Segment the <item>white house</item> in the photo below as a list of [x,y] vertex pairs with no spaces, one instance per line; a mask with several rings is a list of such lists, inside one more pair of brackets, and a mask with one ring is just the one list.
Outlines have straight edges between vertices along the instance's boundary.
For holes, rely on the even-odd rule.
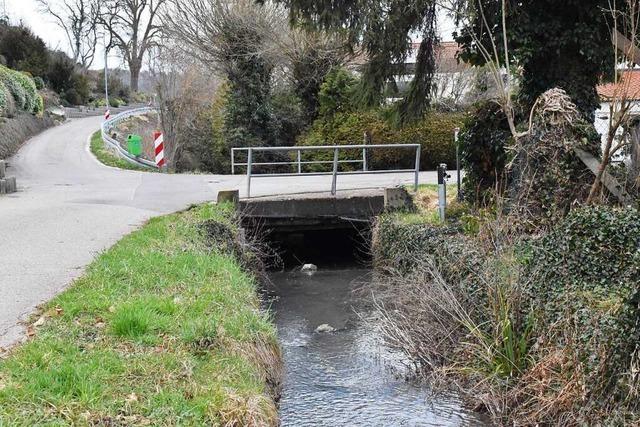
[[[640,69],[626,69],[621,72],[618,83],[609,83],[597,86],[597,91],[601,101],[600,107],[596,112],[595,120],[594,124],[597,131],[601,134],[603,151],[606,144],[608,132],[610,126],[612,113],[615,114],[620,108],[622,101],[630,103],[630,116],[640,118]],[[624,137],[624,129],[619,129],[617,133],[617,138],[614,146],[620,142],[620,138]],[[620,161],[624,159],[624,154],[619,150],[614,156],[613,160]]]

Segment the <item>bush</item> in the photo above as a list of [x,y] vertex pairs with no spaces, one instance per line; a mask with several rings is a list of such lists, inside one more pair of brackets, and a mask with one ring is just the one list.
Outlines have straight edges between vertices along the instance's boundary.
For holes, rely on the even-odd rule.
[[487,101],[475,105],[471,114],[465,121],[459,136],[461,166],[465,171],[462,188],[464,199],[472,203],[478,203],[482,204],[486,202],[487,191],[494,189],[497,182],[502,181],[507,157],[505,147],[511,136],[507,120],[499,105],[493,101]]
[[[40,109],[39,96],[34,80],[27,74],[13,70],[0,65],[0,80],[13,98],[17,109],[32,113],[38,113],[43,110]],[[8,100],[6,95],[3,104],[0,109],[6,109],[8,105]]]
[[38,112],[38,96],[37,88],[35,83],[31,77],[23,73],[19,72],[14,72],[15,79],[20,85],[24,91],[25,95],[25,99],[24,110],[28,112],[34,113]]
[[0,116],[1,116],[5,115],[8,108],[8,97],[11,96],[3,83],[0,80]]
[[574,344],[583,366],[573,368],[584,371],[587,392],[596,400],[612,398],[623,399],[633,394],[638,386],[632,383],[633,358],[637,357],[640,334],[638,327],[640,319],[640,213],[634,209],[615,209],[607,207],[592,207],[574,210],[549,234],[537,242],[532,243],[525,263],[527,271],[524,277],[530,278],[528,293],[529,305],[541,322],[541,331],[555,331],[558,346]]
[[[460,126],[464,116],[459,113],[448,113],[430,112],[421,120],[398,129],[393,128],[380,114],[374,111],[365,112],[337,113],[330,117],[322,117],[316,120],[309,131],[298,139],[298,145],[355,145],[363,143],[365,133],[370,137],[368,143],[375,144],[395,144],[416,143],[421,145],[421,170],[431,170],[441,163],[447,163],[450,167],[455,167],[455,148],[453,140],[454,129]],[[412,150],[401,151],[382,149],[374,149],[369,151],[369,165],[371,169],[406,168],[413,167],[415,157]],[[343,153],[353,158],[356,153]],[[325,153],[325,160],[329,159],[331,153]]]
[[8,67],[12,69],[29,72],[33,75],[45,75],[48,66],[49,56],[49,52],[43,40],[32,33],[25,25],[13,26],[4,22],[0,24],[0,54],[5,60],[4,64]]
[[34,77],[34,82],[38,90],[41,90],[45,88],[45,84],[43,79],[39,76],[35,76],[37,77]]
[[321,117],[327,117],[332,116],[337,113],[351,112],[356,110],[355,95],[358,80],[348,71],[342,68],[337,68],[329,72],[320,88],[318,95],[318,112]]
[[275,141],[275,146],[288,146],[295,145],[295,140],[301,133],[305,125],[305,113],[303,105],[300,99],[294,93],[287,91],[283,91],[273,95],[271,102],[273,110]]
[[73,105],[83,105],[88,101],[91,91],[90,83],[86,75],[82,71],[78,71],[72,59],[62,52],[54,52],[47,74],[47,79],[51,87],[54,91],[62,96],[62,100],[68,104]]

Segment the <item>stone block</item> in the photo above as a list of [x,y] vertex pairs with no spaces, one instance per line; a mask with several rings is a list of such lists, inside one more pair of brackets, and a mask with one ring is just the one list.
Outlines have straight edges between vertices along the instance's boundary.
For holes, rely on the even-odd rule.
[[239,200],[239,190],[222,190],[218,192],[217,197],[217,203],[222,203],[226,202],[237,203]]
[[16,178],[14,177],[6,177],[8,178],[4,178],[0,179],[0,194],[7,194],[12,193],[17,191]]
[[414,205],[413,200],[407,191],[404,187],[396,187],[394,188],[385,188],[384,193],[384,202],[385,210],[389,211],[400,210],[410,210],[414,209]]
[[9,177],[5,178],[5,179],[7,183],[7,193],[12,193],[17,191],[17,185],[16,178],[14,177]]

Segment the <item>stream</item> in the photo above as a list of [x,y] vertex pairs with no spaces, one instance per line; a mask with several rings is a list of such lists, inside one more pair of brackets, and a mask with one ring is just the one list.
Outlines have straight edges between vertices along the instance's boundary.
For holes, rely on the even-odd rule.
[[[479,416],[465,409],[457,396],[431,393],[428,387],[406,380],[410,373],[403,355],[385,346],[379,327],[370,317],[372,308],[365,303],[365,292],[352,292],[358,287],[366,285],[371,270],[343,268],[339,269],[320,269],[315,275],[309,276],[297,271],[270,273],[276,295],[272,304],[285,362],[285,381],[280,406],[280,418],[283,426],[466,426],[487,425]],[[336,332],[316,332],[316,327],[328,323]]]

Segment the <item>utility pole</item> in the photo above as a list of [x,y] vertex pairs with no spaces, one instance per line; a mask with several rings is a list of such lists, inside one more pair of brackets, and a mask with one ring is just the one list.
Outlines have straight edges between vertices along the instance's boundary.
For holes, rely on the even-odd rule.
[[109,110],[109,106],[108,85],[108,47],[106,41],[106,31],[103,35],[104,53],[104,83],[105,93],[106,109]]

